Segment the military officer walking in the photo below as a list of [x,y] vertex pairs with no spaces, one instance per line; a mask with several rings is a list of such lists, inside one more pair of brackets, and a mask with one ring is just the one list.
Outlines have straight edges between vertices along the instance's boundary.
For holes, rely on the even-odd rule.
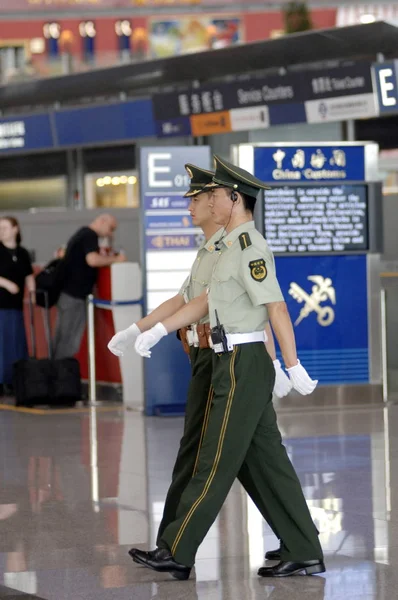
[[310,575],[324,572],[323,555],[316,528],[311,518],[299,481],[282,443],[272,402],[275,369],[264,345],[264,327],[269,318],[279,343],[292,386],[302,394],[310,394],[316,386],[297,359],[293,329],[276,276],[273,257],[262,235],[255,229],[252,214],[258,192],[265,184],[247,172],[216,156],[216,172],[213,179],[210,205],[215,222],[225,228],[218,245],[218,259],[213,271],[209,289],[177,312],[137,338],[134,348],[143,356],[150,357],[150,349],[165,335],[201,318],[209,312],[213,346],[212,403],[194,475],[182,493],[175,518],[163,531],[158,550],[150,554],[135,549],[135,556],[144,564],[158,571],[167,571],[180,580],[188,578],[199,546],[215,519],[236,477],[246,482],[256,503],[281,541],[280,563],[274,567],[262,567],[258,574],[265,577],[282,577],[303,573]]
[[[177,508],[182,492],[196,471],[200,448],[207,425],[209,412],[213,395],[211,384],[212,368],[212,351],[209,345],[210,326],[208,313],[198,323],[180,330],[179,334],[182,342],[190,357],[192,375],[188,391],[183,434],[173,471],[171,484],[167,494],[162,520],[158,531],[157,544],[161,546],[161,537],[164,530],[175,518]],[[134,342],[139,333],[148,330],[161,319],[171,315],[188,302],[201,294],[208,287],[215,262],[218,257],[215,249],[217,241],[222,234],[222,228],[213,221],[209,206],[209,190],[204,190],[205,186],[211,183],[214,173],[187,163],[185,167],[190,177],[190,188],[184,196],[192,199],[189,208],[193,225],[202,228],[205,238],[199,249],[190,273],[177,295],[163,304],[146,317],[127,329],[116,334],[108,344],[109,349],[118,356],[122,355]],[[274,391],[281,398],[291,390],[291,384],[279,366],[279,382]],[[267,346],[272,357],[275,353],[271,329],[267,326]]]
[[[207,314],[192,327],[180,329],[179,335],[185,350],[190,355],[191,376],[187,399],[183,435],[172,475],[172,482],[167,494],[162,520],[159,528],[157,544],[161,544],[161,536],[166,526],[176,518],[176,510],[183,490],[197,468],[199,450],[207,422],[207,417],[212,399],[211,379],[212,367],[212,351],[209,346],[209,338],[210,328]],[[220,227],[213,221],[208,204],[209,200],[209,190],[204,191],[204,187],[211,182],[214,173],[187,163],[185,167],[190,178],[190,187],[184,196],[191,199],[189,207],[193,225],[202,228],[205,239],[199,248],[196,258],[189,275],[177,295],[164,303],[147,316],[123,331],[116,334],[108,344],[108,348],[119,357],[132,345],[139,334],[149,329],[159,321],[173,314],[187,302],[200,295],[208,286],[216,257],[215,244],[221,233]]]

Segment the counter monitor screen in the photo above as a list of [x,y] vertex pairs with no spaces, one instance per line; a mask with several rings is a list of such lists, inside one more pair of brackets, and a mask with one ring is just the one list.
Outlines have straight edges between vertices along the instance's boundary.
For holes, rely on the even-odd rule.
[[366,185],[328,184],[330,185],[292,186],[278,186],[264,192],[265,237],[271,250],[276,253],[292,253],[307,252],[326,253],[368,250],[368,206]]

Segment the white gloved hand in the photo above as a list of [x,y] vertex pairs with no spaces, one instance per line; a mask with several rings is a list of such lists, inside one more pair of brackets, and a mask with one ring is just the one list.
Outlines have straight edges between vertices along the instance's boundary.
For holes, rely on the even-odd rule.
[[108,344],[108,349],[115,355],[120,357],[123,356],[128,347],[132,346],[137,338],[141,334],[140,330],[134,322],[130,327],[115,334],[112,338]]
[[150,349],[158,343],[162,338],[168,334],[166,329],[163,324],[159,322],[153,327],[149,330],[139,335],[135,343],[135,349],[137,353],[143,357],[151,358],[151,354]]
[[296,366],[286,369],[288,373],[294,389],[303,395],[307,395],[312,393],[316,387],[318,380],[312,380],[305,369],[298,359],[298,363]]
[[293,386],[291,381],[287,375],[283,371],[281,364],[279,360],[274,360],[273,362],[275,369],[276,376],[275,381],[273,392],[278,398],[282,398],[286,396],[291,390]]

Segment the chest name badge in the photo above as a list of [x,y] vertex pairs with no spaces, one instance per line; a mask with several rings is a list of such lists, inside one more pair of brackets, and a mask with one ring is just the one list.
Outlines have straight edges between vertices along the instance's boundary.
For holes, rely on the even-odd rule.
[[262,282],[267,276],[267,270],[264,259],[258,259],[250,262],[249,265],[251,277],[256,281],[258,282]]

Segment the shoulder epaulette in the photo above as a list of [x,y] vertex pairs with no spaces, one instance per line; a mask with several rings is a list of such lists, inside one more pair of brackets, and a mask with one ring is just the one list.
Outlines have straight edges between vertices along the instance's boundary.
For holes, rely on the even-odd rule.
[[239,236],[239,240],[241,247],[242,250],[244,250],[252,245],[252,243],[249,235],[246,231],[245,233],[243,233]]

